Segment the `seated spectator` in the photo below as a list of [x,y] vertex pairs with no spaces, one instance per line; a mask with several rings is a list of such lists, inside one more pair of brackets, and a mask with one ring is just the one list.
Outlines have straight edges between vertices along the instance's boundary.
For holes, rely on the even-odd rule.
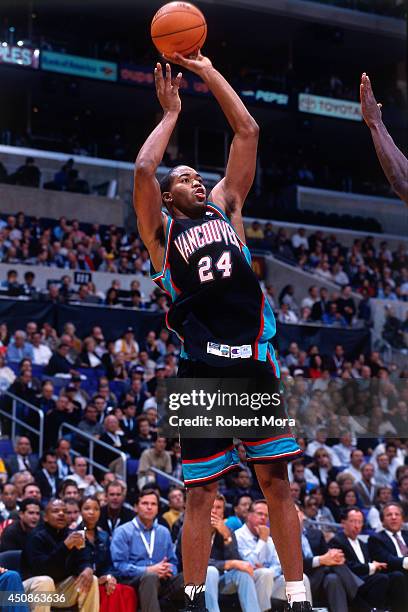
[[37,407],[39,408],[46,414],[51,411],[55,410],[56,406],[56,400],[57,398],[54,394],[54,387],[52,382],[48,380],[42,381],[41,393],[37,396],[36,403]]
[[140,449],[141,453],[145,450],[151,448],[154,442],[154,437],[151,432],[149,419],[144,415],[140,415],[137,419],[137,439]]
[[[66,506],[62,500],[55,500],[49,502],[46,508],[44,519],[45,523],[32,532],[27,540],[24,552],[31,575],[24,583],[26,593],[49,592],[65,595],[65,605],[71,606],[77,604],[80,612],[94,612],[99,609],[99,599],[98,580],[93,574],[92,563],[88,556],[88,552],[84,544],[84,535],[76,531],[70,533],[67,527],[67,521]],[[76,554],[72,554],[74,548],[77,549]]]
[[168,495],[169,507],[167,511],[163,513],[162,518],[167,523],[170,530],[170,532],[174,524],[184,511],[185,503],[184,491],[181,487],[173,486],[169,491]]
[[115,354],[123,353],[126,362],[132,362],[136,360],[138,356],[139,352],[139,346],[134,337],[134,331],[133,327],[128,327],[122,337],[115,342],[114,350]]
[[15,485],[17,497],[17,506],[21,500],[22,502],[23,494],[23,490],[25,485],[29,483],[34,483],[34,477],[32,473],[27,470],[23,470],[16,473],[11,477],[9,482]]
[[387,563],[387,571],[395,572],[399,574],[398,579],[399,590],[394,594],[398,600],[395,604],[395,610],[398,612],[403,612],[408,600],[408,531],[403,529],[403,514],[401,506],[396,502],[388,502],[382,510],[381,517],[383,529],[379,532],[370,536],[368,540],[368,548],[370,556],[377,561],[383,563]]
[[257,221],[253,221],[251,225],[252,226],[247,227],[245,231],[246,235],[248,239],[260,239],[260,240],[264,239],[264,232],[259,222]]
[[42,499],[40,488],[34,483],[26,483],[28,484],[24,485],[23,490],[22,501],[28,498],[30,498],[34,499],[39,502],[41,509],[42,509],[41,503]]
[[278,316],[278,321],[281,323],[285,323],[294,324],[298,323],[298,318],[294,311],[290,309],[289,305],[284,303],[281,307]]
[[0,522],[4,521],[8,519],[14,520],[18,520],[17,489],[13,483],[5,483],[4,485],[0,485],[1,496],[0,497]]
[[74,480],[68,478],[59,484],[58,497],[63,500],[69,500],[71,499],[79,502],[81,498],[81,494],[77,484]]
[[56,353],[54,353],[50,360],[46,369],[46,375],[53,376],[57,374],[64,374],[73,373],[74,364],[68,359],[68,355],[70,351],[70,347],[67,343],[63,343],[59,345]]
[[67,525],[70,530],[77,529],[77,528],[81,521],[79,502],[80,501],[72,498],[62,498],[66,506],[67,514]]
[[5,365],[6,362],[4,353],[0,353],[0,391],[4,392],[15,382],[16,376],[13,370],[9,367]]
[[[350,473],[354,478],[356,483],[362,479],[362,473],[361,469],[363,465],[364,461],[364,456],[363,452],[359,449],[353,448],[350,453],[350,462],[346,469],[348,473]],[[336,445],[332,448],[336,449]],[[351,439],[351,433],[350,435],[350,441]]]
[[7,280],[1,282],[1,287],[7,290],[9,296],[16,296],[21,294],[21,286],[18,280],[18,272],[15,270],[9,270],[7,273]]
[[74,472],[68,477],[72,480],[75,481],[83,497],[86,497],[94,495],[98,492],[102,491],[103,489],[97,482],[93,474],[87,474],[88,469],[88,465],[85,457],[79,456],[75,456],[73,460],[72,471]]
[[398,492],[397,499],[402,508],[403,512],[403,518],[405,523],[408,523],[408,472],[401,476],[398,480]]
[[319,299],[313,304],[312,308],[311,319],[317,321],[322,321],[323,315],[327,312],[329,303],[329,291],[324,287],[319,288]]
[[348,508],[356,506],[358,501],[357,495],[353,489],[343,492],[340,496],[340,501],[342,513],[343,514]]
[[[270,535],[270,530],[267,525],[268,519],[268,509],[265,500],[259,500],[252,503],[246,518],[245,524],[234,532],[238,547],[240,558],[252,566],[258,602],[258,609],[262,612],[271,608],[271,597],[286,600],[285,589],[285,583],[276,550]],[[305,584],[307,591],[307,598],[310,602],[310,588],[306,577]]]
[[303,299],[301,303],[301,307],[304,308],[306,307],[311,309],[312,311],[314,304],[316,304],[319,300],[319,290],[317,286],[313,285],[309,287],[308,292],[308,296]]
[[345,319],[338,310],[338,305],[334,302],[330,302],[328,307],[328,311],[322,315],[322,320],[323,324],[328,325],[333,325],[337,326],[346,327],[347,323]]
[[329,607],[332,612],[343,612],[349,609],[349,602],[355,602],[361,609],[371,609],[358,593],[362,581],[345,565],[345,557],[342,550],[334,547],[329,549],[322,532],[318,529],[312,528],[304,529],[304,513],[301,507],[296,505],[302,533],[302,547],[304,567],[304,571],[309,578],[313,599],[327,601]]
[[135,515],[134,511],[124,505],[126,497],[126,485],[121,481],[112,479],[105,486],[107,504],[101,509],[101,513],[98,524],[111,538],[116,528],[133,519]]
[[381,531],[383,528],[381,517],[382,511],[388,503],[392,501],[393,496],[393,492],[391,486],[381,486],[376,489],[376,495],[373,506],[371,506],[367,515],[367,522],[370,528],[376,531]]
[[259,499],[261,496],[260,491],[253,488],[253,484],[252,477],[248,473],[246,469],[242,469],[237,472],[235,480],[234,485],[224,491],[224,495],[228,503],[233,503],[237,497],[245,494],[249,496],[254,500]]
[[14,334],[13,339],[10,343],[7,350],[7,360],[10,362],[21,362],[22,359],[27,358],[33,361],[34,356],[33,352],[33,348],[31,344],[26,341],[26,336],[25,332],[21,330],[17,330]]
[[[119,451],[127,453],[127,444],[120,427],[118,419],[114,415],[109,415],[104,420],[103,427],[104,425],[104,432],[100,437],[100,441]],[[113,462],[119,464],[122,460],[116,451],[114,452],[104,447],[98,445],[95,451],[95,460],[100,464],[109,467]]]
[[351,507],[344,512],[341,521],[344,533],[337,534],[330,542],[329,547],[343,550],[347,565],[353,573],[360,577],[364,584],[360,587],[358,592],[373,608],[388,609],[391,605],[393,610],[398,610],[400,606],[400,589],[404,590],[402,583],[404,579],[402,573],[387,571],[387,564],[374,560],[370,555],[367,544],[357,537],[361,534],[364,524],[364,515],[358,507]]
[[72,469],[73,455],[71,451],[71,444],[69,440],[64,438],[60,438],[57,442],[55,449],[55,453],[57,457],[58,473],[59,478],[62,479],[69,477],[72,473]]
[[[98,413],[96,407],[91,403],[86,406],[83,416],[77,427],[89,435],[98,439],[105,432],[104,428],[102,424],[98,422]],[[77,447],[80,441],[81,440],[77,440]]]
[[[212,507],[211,518],[212,544],[206,578],[204,598],[206,606],[211,612],[220,612],[217,594],[237,592],[240,600],[241,608],[246,611],[252,610],[260,612],[254,578],[254,569],[252,564],[241,559],[238,551],[235,533],[231,533],[224,523],[225,498],[221,494],[217,494]],[[177,554],[182,568],[181,545],[181,532],[177,541]]]
[[32,453],[31,443],[29,438],[25,436],[20,436],[16,438],[15,454],[8,456],[6,462],[7,472],[10,478],[17,472],[25,470],[35,473],[38,467],[38,459]]
[[348,325],[351,325],[355,316],[356,312],[356,308],[355,303],[352,297],[352,290],[351,286],[347,283],[342,289],[340,297],[337,301],[338,309],[340,313],[343,317]]
[[382,486],[386,485],[391,486],[394,479],[394,475],[393,471],[390,467],[390,462],[389,457],[387,453],[383,453],[377,456],[377,468],[375,471],[374,476],[375,482],[378,486]]
[[[364,508],[370,508],[374,503],[377,493],[378,488],[374,482],[374,466],[370,463],[364,463],[358,471],[358,466],[362,460],[362,451],[357,449],[352,452],[351,466],[347,469],[349,473],[354,476],[356,480],[354,488],[359,498],[360,502]],[[358,478],[358,472],[360,471],[360,478]]]
[[340,465],[344,468],[348,468],[350,465],[350,455],[354,448],[352,441],[352,434],[348,431],[345,430],[340,432],[339,436],[340,440],[338,444],[337,444],[332,447],[338,458]]
[[237,496],[233,506],[234,511],[234,515],[228,517],[225,521],[226,526],[231,530],[229,531],[235,531],[244,525],[248,515],[249,510],[253,501],[253,499],[249,495],[244,494]]
[[336,467],[340,467],[340,462],[337,456],[334,452],[332,448],[326,444],[328,436],[328,432],[326,427],[322,426],[316,430],[316,439],[309,442],[306,449],[306,453],[309,457],[313,457],[315,453],[318,449],[324,449],[330,457],[332,465]]
[[0,553],[9,550],[23,550],[28,534],[37,527],[40,521],[40,514],[41,508],[40,503],[35,499],[27,498],[21,502],[19,508],[19,519],[15,521],[2,532],[0,540]]
[[332,465],[330,456],[325,448],[318,448],[313,455],[314,463],[309,466],[309,468],[314,475],[318,480],[320,486],[326,487],[329,482],[335,480],[338,473],[340,470]]
[[120,575],[120,582],[134,587],[138,592],[139,605],[142,610],[160,610],[159,597],[166,597],[170,599],[182,597],[183,589],[183,576],[177,573],[177,559],[175,555],[170,533],[166,528],[155,521],[159,508],[159,499],[155,491],[147,489],[140,493],[137,503],[135,507],[137,515],[132,521],[118,527],[114,532],[111,544],[111,555],[116,572]]
[[84,341],[82,354],[79,355],[80,367],[91,368],[102,368],[102,363],[101,358],[95,353],[96,347],[96,343],[92,337],[87,337]]
[[44,503],[57,496],[57,492],[59,488],[61,481],[58,476],[58,471],[57,458],[55,453],[51,451],[46,451],[43,455],[40,460],[41,469],[36,472],[35,477],[35,483],[39,486]]
[[127,612],[131,610],[136,610],[136,597],[134,589],[126,585],[118,584],[116,573],[112,562],[110,550],[110,542],[108,533],[104,531],[98,526],[98,522],[101,512],[101,508],[98,500],[94,497],[85,497],[81,502],[81,521],[78,526],[78,530],[86,529],[86,547],[93,562],[93,567],[94,575],[98,577],[100,597],[100,612],[107,612],[114,609],[118,612]]
[[341,490],[339,484],[335,481],[331,481],[333,482],[328,483],[325,504],[332,514],[336,522],[340,522],[341,514],[341,505],[340,500]]
[[141,490],[146,484],[153,485],[156,481],[156,474],[150,469],[153,467],[158,469],[170,475],[172,471],[171,457],[170,454],[166,449],[166,438],[158,436],[155,441],[152,448],[147,449],[143,451],[140,457],[138,468],[138,486]]
[[[24,587],[19,573],[15,571],[9,570],[7,568],[0,566],[0,592],[12,592],[15,596],[20,595],[22,602],[22,597],[25,593]],[[5,606],[4,611],[7,612],[28,612],[28,605],[18,603],[17,606]]]
[[31,342],[33,350],[33,364],[35,365],[44,366],[48,365],[49,361],[52,356],[52,352],[48,346],[42,341],[42,335],[39,330],[32,335]]
[[318,355],[312,355],[309,362],[310,364],[308,372],[311,379],[315,380],[323,377],[324,368],[323,365],[323,361],[321,356],[317,354]]
[[80,417],[80,411],[69,399],[66,395],[61,395],[57,400],[55,404],[55,408],[47,413],[45,417],[45,423],[44,427],[45,431],[45,447],[48,448],[55,446],[57,442],[60,428],[63,423],[68,423],[74,426],[78,425]]

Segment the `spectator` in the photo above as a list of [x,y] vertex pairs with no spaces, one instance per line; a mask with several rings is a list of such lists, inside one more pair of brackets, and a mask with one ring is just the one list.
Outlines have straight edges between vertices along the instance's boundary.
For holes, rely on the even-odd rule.
[[126,612],[129,610],[136,610],[137,605],[134,589],[124,585],[118,584],[110,553],[110,543],[108,534],[97,526],[101,511],[99,501],[93,497],[85,497],[81,502],[81,522],[78,526],[78,530],[86,529],[86,548],[93,561],[93,567],[94,573],[98,578],[101,605],[100,610],[105,612],[113,607],[118,612]]
[[312,472],[319,482],[319,485],[325,487],[331,481],[335,479],[339,471],[339,469],[333,466],[331,462],[331,458],[329,454],[325,448],[318,448],[315,452],[313,456],[314,460],[314,464],[311,465],[310,468]]
[[34,357],[32,345],[26,342],[26,336],[25,332],[21,330],[17,330],[14,334],[13,338],[14,342],[10,342],[7,351],[7,358],[9,362],[19,362],[23,359],[28,357],[32,362]]
[[24,279],[25,281],[22,286],[22,291],[24,295],[28,296],[32,299],[36,298],[38,294],[38,289],[37,289],[34,284],[35,276],[34,272],[28,271],[24,273]]
[[271,609],[271,596],[277,599],[285,599],[284,581],[282,571],[270,533],[270,529],[267,525],[268,519],[268,509],[265,500],[259,500],[252,503],[246,518],[245,524],[235,532],[240,558],[251,565],[253,569],[253,575],[260,612]]
[[[112,415],[108,415],[103,422],[105,432],[101,435],[100,440],[117,451],[126,452],[127,448],[126,442],[120,428],[118,419]],[[118,462],[117,465],[122,461],[119,454],[99,445],[95,451],[95,460],[102,465],[109,467],[111,463]]]
[[[364,508],[370,508],[373,504],[377,494],[377,487],[374,483],[374,467],[371,463],[367,463],[361,466],[361,476],[355,485],[355,490]],[[357,449],[352,452],[352,464],[348,469],[349,473],[356,477],[357,466],[360,461],[361,457],[359,453],[363,452]]]
[[357,537],[361,534],[364,524],[364,515],[358,507],[352,507],[344,512],[342,519],[343,533],[336,534],[330,542],[330,547],[342,550],[345,556],[346,562],[351,571],[362,579],[364,583],[359,589],[359,595],[373,607],[388,610],[390,602],[393,610],[398,608],[400,604],[399,594],[403,577],[394,572],[386,573],[387,564],[373,560],[370,556],[367,544]]
[[170,534],[167,528],[158,524],[155,520],[158,514],[159,504],[159,498],[153,489],[146,489],[140,493],[136,508],[137,516],[132,521],[118,527],[114,533],[111,545],[111,551],[114,567],[121,577],[121,582],[132,586],[138,590],[141,609],[156,612],[160,612],[159,596],[172,598],[182,595],[183,579],[182,575],[177,574],[177,560],[175,556]]
[[126,362],[132,362],[136,360],[138,356],[139,352],[139,347],[138,343],[134,340],[134,331],[132,327],[128,327],[122,337],[115,342],[114,350],[116,354],[122,353],[125,357]]
[[11,477],[10,482],[15,485],[17,497],[17,505],[22,499],[24,486],[29,483],[33,483],[34,479],[33,475],[27,470],[23,470],[16,473]]
[[407,572],[408,562],[408,532],[402,529],[403,525],[403,514],[401,506],[395,502],[388,502],[381,511],[381,518],[383,526],[383,530],[369,537],[368,542],[368,547],[371,558],[387,564],[387,571],[396,572],[403,578],[399,581],[399,590],[397,591],[399,600],[396,604],[396,608],[397,612],[402,612],[408,599],[408,576]]
[[375,503],[369,510],[367,516],[367,522],[371,529],[377,531],[381,531],[383,527],[381,519],[381,513],[387,503],[391,502],[393,497],[393,492],[391,487],[387,486],[380,486],[377,490],[375,501]]
[[[26,593],[49,592],[64,594],[66,606],[77,604],[80,612],[95,612],[99,607],[99,601],[98,580],[93,575],[92,569],[84,543],[84,535],[78,532],[69,533],[67,526],[66,506],[62,500],[55,500],[48,503],[44,518],[45,524],[32,532],[29,537],[25,547],[25,553],[32,577],[25,581],[24,585]],[[74,548],[78,549],[75,557],[71,554]],[[44,606],[44,610],[48,612],[51,606]]]
[[140,415],[137,419],[137,427],[138,431],[137,435],[137,439],[141,453],[145,450],[151,448],[154,442],[154,438],[151,432],[149,419],[144,415]]
[[307,252],[309,249],[309,245],[308,240],[306,236],[306,232],[304,228],[299,228],[292,236],[291,241],[293,248],[297,253],[302,246]]
[[312,309],[311,318],[316,321],[322,321],[324,314],[328,311],[329,299],[329,292],[325,287],[321,287],[319,291],[319,295],[320,299],[313,304]]
[[244,525],[248,515],[249,510],[253,501],[249,495],[244,494],[237,496],[233,506],[234,511],[234,515],[228,517],[225,522],[226,526],[231,530],[229,531],[235,531]]
[[31,483],[26,483],[28,484],[24,485],[23,490],[22,501],[28,498],[30,498],[34,499],[39,502],[41,508],[42,508],[41,504],[42,498],[40,489],[37,484]]
[[39,187],[40,181],[41,173],[39,169],[35,164],[35,160],[31,157],[27,157],[24,165],[20,166],[14,174],[9,177],[10,182],[17,185],[29,187]]
[[336,454],[338,458],[340,465],[344,468],[348,468],[350,465],[350,455],[354,448],[352,442],[352,434],[348,431],[341,431],[340,434],[340,442],[333,446],[333,450]]
[[309,457],[313,457],[315,453],[318,449],[324,449],[329,456],[331,460],[332,465],[336,467],[340,467],[340,462],[338,458],[332,448],[326,444],[328,435],[327,427],[321,426],[316,431],[316,439],[309,442],[306,449],[306,453]]
[[354,301],[352,297],[352,289],[350,285],[346,284],[341,291],[341,295],[337,302],[338,306],[338,310],[345,320],[348,325],[351,325],[354,317],[356,313],[356,307]]
[[7,270],[7,279],[1,283],[1,287],[5,288],[10,296],[15,296],[20,295],[21,291],[21,287],[18,281],[18,272],[15,270]]
[[309,287],[308,292],[308,296],[303,299],[301,303],[301,307],[304,308],[308,308],[312,310],[314,305],[319,301],[319,291],[317,285],[313,285]]
[[81,521],[79,504],[79,500],[71,498],[65,498],[64,496],[63,500],[66,506],[67,514],[67,520],[68,528],[71,530],[77,529],[77,528]]
[[408,473],[404,473],[406,474],[402,476],[398,480],[398,493],[397,498],[402,508],[403,512],[403,516],[404,522],[408,523]]
[[174,487],[170,489],[168,494],[169,508],[162,516],[168,525],[170,532],[174,524],[184,511],[185,504],[184,493],[183,489],[179,487]]
[[38,467],[38,459],[32,453],[31,443],[29,438],[25,436],[20,436],[16,438],[15,454],[8,456],[6,462],[7,470],[9,477],[20,471],[27,470],[34,474]]
[[68,478],[60,484],[59,491],[59,498],[65,500],[73,500],[79,502],[81,497],[81,493],[75,481]]
[[70,347],[67,343],[63,343],[59,345],[56,353],[54,353],[50,360],[46,369],[46,373],[50,376],[53,376],[57,374],[66,374],[73,373],[73,368],[74,364],[68,359],[68,355],[70,351]]
[[377,464],[378,466],[374,473],[375,483],[379,486],[386,485],[391,486],[394,479],[392,470],[390,468],[390,463],[388,455],[385,452],[377,456]]
[[16,379],[16,376],[11,368],[5,365],[6,362],[4,353],[0,353],[0,391],[4,392],[13,384]]
[[233,503],[236,498],[241,495],[245,494],[249,496],[254,500],[259,499],[261,496],[259,490],[254,489],[252,479],[245,468],[238,471],[236,476],[234,485],[231,487],[225,490],[224,494],[228,503]]
[[102,362],[100,357],[96,353],[96,343],[92,337],[87,337],[84,341],[84,345],[83,350],[79,357],[81,367],[86,368],[92,368],[94,369],[102,367]]
[[361,469],[363,465],[364,461],[364,456],[363,452],[359,449],[352,449],[350,453],[350,463],[347,467],[347,472],[351,474],[354,478],[356,483],[362,480],[362,473]]
[[33,365],[47,366],[52,356],[52,352],[50,348],[42,341],[42,336],[41,332],[37,331],[33,334],[31,341],[33,353]]
[[331,481],[333,482],[328,483],[327,489],[326,500],[326,506],[332,514],[336,522],[340,522],[341,512],[341,505],[340,500],[341,490],[339,484],[335,481]]
[[7,483],[1,486],[0,518],[2,522],[3,521],[9,519],[18,519],[17,492],[15,485],[11,483]]
[[344,318],[338,310],[337,304],[334,302],[330,302],[327,312],[323,314],[322,321],[325,325],[333,325],[342,327],[346,327],[347,325],[346,319]]
[[[97,439],[105,432],[104,428],[102,424],[98,422],[98,413],[96,407],[92,404],[88,404],[84,411],[83,417],[79,423],[78,428],[87,434]],[[79,441],[78,439],[77,445]]]
[[275,293],[273,285],[267,284],[265,288],[266,289],[265,294],[265,296],[270,306],[273,311],[276,311],[277,309],[275,298]]
[[75,482],[81,492],[83,497],[86,497],[94,495],[98,492],[102,491],[103,489],[97,482],[93,474],[87,474],[88,469],[88,465],[85,457],[79,456],[75,456],[73,462],[73,474],[68,477]]
[[259,222],[257,221],[253,221],[250,227],[246,228],[246,232],[245,232],[248,239],[264,240],[264,232]]
[[45,429],[45,447],[48,448],[55,446],[57,442],[60,428],[63,423],[67,423],[77,427],[80,417],[80,411],[69,399],[66,395],[61,395],[56,401],[55,408],[46,414],[44,427]]
[[345,564],[345,557],[343,551],[337,548],[328,548],[321,531],[313,528],[303,529],[304,515],[301,506],[296,506],[302,532],[302,547],[305,573],[309,578],[313,598],[320,599],[324,598],[328,603],[331,612],[343,612],[348,609],[348,600],[352,601],[356,599],[357,593],[361,582],[350,570]]
[[58,471],[57,458],[55,452],[48,451],[42,456],[40,461],[41,469],[35,473],[35,480],[40,489],[42,497],[45,503],[56,496],[61,481],[58,476]]
[[278,321],[281,323],[285,323],[294,324],[298,323],[298,318],[294,311],[290,309],[289,305],[284,303],[281,307],[278,316]]
[[116,528],[133,519],[135,515],[133,511],[124,505],[126,497],[126,487],[124,483],[118,480],[115,480],[115,475],[112,475],[113,479],[105,485],[107,504],[101,509],[101,513],[98,524],[111,538]]
[[138,486],[140,490],[147,484],[152,485],[156,480],[156,474],[150,469],[153,467],[158,469],[170,475],[172,471],[171,457],[169,452],[165,450],[166,444],[166,438],[158,436],[154,443],[153,447],[143,451],[140,457],[138,468]]
[[35,499],[27,498],[21,502],[19,510],[19,520],[14,522],[10,525],[2,532],[0,540],[0,551],[3,552],[9,550],[23,550],[27,538],[27,534],[39,525],[40,517],[40,503]]

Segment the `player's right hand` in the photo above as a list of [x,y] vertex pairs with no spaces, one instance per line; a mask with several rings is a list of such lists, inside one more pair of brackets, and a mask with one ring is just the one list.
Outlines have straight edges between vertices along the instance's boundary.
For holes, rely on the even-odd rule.
[[166,62],[165,75],[163,75],[163,69],[161,63],[158,62],[154,71],[155,84],[157,96],[162,107],[165,112],[175,112],[179,113],[181,109],[181,102],[179,94],[179,88],[182,77],[182,73],[180,71],[172,83],[172,77],[170,65]]
[[360,89],[361,109],[364,120],[369,128],[375,127],[377,125],[382,122],[381,104],[377,103],[373,93],[370,80],[367,74],[363,72],[361,79]]

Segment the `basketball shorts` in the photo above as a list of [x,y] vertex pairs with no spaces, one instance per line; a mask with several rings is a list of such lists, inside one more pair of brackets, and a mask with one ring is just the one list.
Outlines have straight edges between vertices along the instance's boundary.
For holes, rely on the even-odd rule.
[[[233,470],[239,468],[239,457],[232,438],[184,438],[180,439],[181,445],[182,471],[185,486],[189,488],[211,483],[221,479],[224,475]],[[178,372],[178,378],[249,378],[255,381],[267,378],[268,385],[272,393],[279,390],[280,381],[276,376],[270,363],[251,359],[240,360],[236,365],[224,368],[214,367],[202,362],[185,359],[181,359]],[[289,461],[301,456],[302,452],[293,435],[289,432],[284,434],[260,439],[240,439],[245,447],[248,462],[254,464],[262,464],[280,461]]]

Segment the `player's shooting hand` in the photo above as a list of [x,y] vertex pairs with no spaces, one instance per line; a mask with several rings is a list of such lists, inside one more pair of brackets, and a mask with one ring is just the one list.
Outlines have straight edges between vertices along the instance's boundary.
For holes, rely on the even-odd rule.
[[173,55],[169,56],[163,56],[168,60],[180,65],[184,68],[188,69],[192,72],[202,76],[204,72],[212,67],[212,63],[209,58],[202,55],[200,49],[196,53],[191,55],[187,58],[178,53],[174,53]]
[[361,78],[360,91],[361,107],[362,115],[368,127],[371,128],[382,122],[381,104],[377,103],[373,93],[370,80],[367,74],[363,73]]
[[181,101],[179,95],[179,88],[182,77],[182,73],[180,71],[172,82],[172,77],[170,65],[166,62],[165,72],[164,76],[162,65],[158,62],[154,71],[156,91],[160,104],[165,112],[175,112],[179,113],[181,109]]

